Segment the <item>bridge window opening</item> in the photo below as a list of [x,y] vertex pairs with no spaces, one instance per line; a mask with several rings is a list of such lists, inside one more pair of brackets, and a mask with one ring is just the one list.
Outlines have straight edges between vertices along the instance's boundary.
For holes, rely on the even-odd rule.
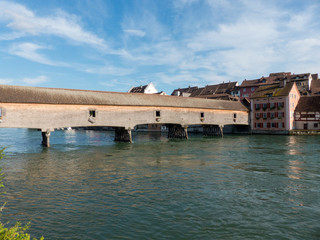
[[96,117],[96,111],[94,110],[90,110],[89,113],[90,117],[94,117],[92,118]]
[[156,111],[156,117],[160,117],[161,116],[160,111]]
[[200,115],[201,118],[204,118],[204,112],[201,112]]
[[235,112],[233,115],[234,120],[235,119],[237,118],[237,114]]

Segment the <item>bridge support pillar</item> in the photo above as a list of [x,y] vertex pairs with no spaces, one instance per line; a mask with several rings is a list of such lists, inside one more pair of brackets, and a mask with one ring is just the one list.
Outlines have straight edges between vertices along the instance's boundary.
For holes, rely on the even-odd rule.
[[48,128],[47,130],[42,130],[42,145],[44,145],[46,147],[50,147],[50,138],[51,132]]
[[218,136],[223,137],[223,125],[203,125],[203,135],[206,136],[210,136],[208,137],[214,136]]
[[131,128],[126,129],[123,127],[116,127],[115,130],[115,139],[113,140],[117,141],[121,141],[128,142],[132,143],[132,139]]
[[169,124],[167,125],[168,131],[168,138],[183,139],[188,139],[188,134],[187,130],[188,126],[184,126],[173,124]]

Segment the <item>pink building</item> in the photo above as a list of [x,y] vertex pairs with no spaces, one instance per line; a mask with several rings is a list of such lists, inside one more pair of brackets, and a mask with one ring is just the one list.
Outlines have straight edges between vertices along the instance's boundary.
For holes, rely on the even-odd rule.
[[283,82],[265,86],[261,86],[252,94],[251,99],[251,128],[253,133],[261,133],[284,134],[288,134],[290,129],[291,130],[295,128],[294,117],[294,112],[300,98],[300,94],[295,82],[291,82],[287,83],[284,80]]

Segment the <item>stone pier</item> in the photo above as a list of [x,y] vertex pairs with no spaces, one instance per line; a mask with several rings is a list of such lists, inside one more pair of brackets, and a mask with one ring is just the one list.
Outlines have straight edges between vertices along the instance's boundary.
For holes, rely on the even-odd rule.
[[203,125],[203,136],[210,136],[208,137],[214,136],[218,136],[223,137],[223,125]]
[[127,129],[124,127],[115,127],[115,139],[113,140],[118,141],[128,142],[132,143],[132,139],[131,128]]
[[50,139],[51,131],[49,130],[42,130],[42,145],[47,146],[45,147],[50,147]]
[[187,130],[188,126],[183,126],[175,124],[169,124],[167,125],[168,131],[168,138],[183,139],[188,139],[188,134]]

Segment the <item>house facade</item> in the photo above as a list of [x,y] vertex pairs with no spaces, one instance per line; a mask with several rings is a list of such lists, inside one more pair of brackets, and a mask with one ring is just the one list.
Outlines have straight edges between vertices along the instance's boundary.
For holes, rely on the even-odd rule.
[[294,82],[286,83],[284,80],[283,84],[279,83],[266,86],[260,86],[251,97],[251,117],[250,115],[252,133],[261,133],[284,134],[288,134],[290,130],[295,128],[294,117],[294,111],[298,103],[300,98],[300,94],[298,88]]
[[295,125],[296,129],[301,130],[320,130],[320,95],[318,96],[305,96],[301,97],[296,109],[295,110]]

